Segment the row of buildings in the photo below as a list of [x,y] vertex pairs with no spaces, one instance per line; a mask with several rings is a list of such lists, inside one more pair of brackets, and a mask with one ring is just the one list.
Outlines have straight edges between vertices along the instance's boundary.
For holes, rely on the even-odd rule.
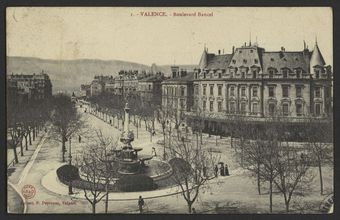
[[209,53],[207,48],[204,48],[201,58],[197,67],[190,71],[175,66],[171,67],[170,77],[165,77],[160,73],[142,75],[135,71],[121,71],[118,77],[106,76],[96,76],[93,82],[87,86],[83,85],[82,89],[86,90],[88,95],[95,95],[105,91],[117,95],[133,95],[140,96],[151,102],[156,103],[179,119],[192,119],[198,116],[203,119],[210,126],[224,121],[230,116],[238,116],[257,121],[262,121],[275,116],[280,116],[297,121],[311,118],[327,118],[332,116],[332,73],[331,66],[327,66],[316,41],[312,51],[304,44],[302,51],[286,51],[284,47],[277,51],[267,51],[256,43],[249,43],[237,48],[233,47],[231,53],[225,54],[219,50],[217,54]]
[[34,74],[11,74],[7,75],[7,104],[13,104],[13,106],[18,106],[23,103],[27,103],[31,101],[38,101],[50,98],[52,95],[52,84],[48,74],[43,71],[38,74],[32,73]]
[[109,76],[95,76],[93,81],[89,84],[85,85],[81,85],[81,90],[84,96],[90,97],[99,95],[104,93],[108,94],[124,96],[139,96],[143,98],[143,100],[149,103],[153,103],[157,105],[161,105],[161,84],[166,78],[163,73],[159,72],[155,72],[147,73],[143,71],[140,72],[136,70],[124,71],[123,70],[119,72],[117,77]]
[[219,49],[218,54],[210,53],[205,47],[197,68],[193,71],[188,72],[173,66],[171,79],[162,82],[162,106],[178,113],[180,117],[198,115],[212,121],[219,121],[225,119],[227,115],[249,116],[258,120],[276,115],[299,119],[311,116],[321,118],[331,116],[332,112],[332,77],[331,66],[326,65],[316,41],[312,52],[305,45],[302,51],[286,51],[284,47],[277,51],[267,51],[256,44],[245,44],[238,48],[232,48],[231,54],[222,54]]

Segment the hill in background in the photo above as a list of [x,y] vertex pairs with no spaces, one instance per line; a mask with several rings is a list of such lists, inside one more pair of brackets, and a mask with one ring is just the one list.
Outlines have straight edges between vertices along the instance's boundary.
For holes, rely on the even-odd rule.
[[[90,83],[93,79],[95,75],[108,75],[117,76],[120,70],[144,70],[149,72],[152,67],[147,65],[125,61],[115,60],[82,59],[72,60],[54,60],[26,57],[7,57],[7,74],[28,74],[39,73],[43,71],[49,75],[53,86],[53,92],[62,91],[76,91],[80,89],[80,85],[83,84]],[[164,72],[166,76],[170,76],[171,70],[171,65],[162,65],[160,66],[156,65],[156,70],[159,71]],[[195,66],[193,65],[179,65],[182,69],[192,70]]]

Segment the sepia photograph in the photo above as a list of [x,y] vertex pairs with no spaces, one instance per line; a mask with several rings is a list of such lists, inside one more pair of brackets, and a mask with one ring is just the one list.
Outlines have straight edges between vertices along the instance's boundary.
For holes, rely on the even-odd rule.
[[7,213],[18,214],[257,214],[315,214],[328,215],[334,213],[333,70],[333,12],[331,7],[6,7],[6,39]]

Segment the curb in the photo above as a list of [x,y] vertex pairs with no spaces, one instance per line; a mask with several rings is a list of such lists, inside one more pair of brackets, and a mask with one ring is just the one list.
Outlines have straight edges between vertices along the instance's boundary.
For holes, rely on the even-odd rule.
[[8,180],[8,183],[18,194],[22,200],[22,201],[24,205],[23,215],[24,214],[28,213],[27,212],[27,208],[26,199],[22,196],[21,192],[20,194],[16,186],[10,182]]

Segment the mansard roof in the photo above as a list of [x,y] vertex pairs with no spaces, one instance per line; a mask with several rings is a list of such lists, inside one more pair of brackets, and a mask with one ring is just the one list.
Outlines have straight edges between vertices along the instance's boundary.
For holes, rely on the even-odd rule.
[[264,52],[262,57],[263,63],[263,69],[266,70],[269,68],[274,68],[278,70],[285,68],[292,70],[297,68],[301,68],[303,71],[308,72],[309,70],[309,59],[310,53],[301,51],[295,52],[290,52],[280,51],[278,52]]
[[223,69],[227,68],[231,60],[232,56],[232,54],[228,54],[218,55],[213,54],[208,61],[208,65],[207,63],[206,69]]
[[182,77],[178,77],[167,79],[169,80],[165,80],[162,82],[166,83],[170,83],[183,82],[183,83],[193,81],[194,79],[194,72],[187,72],[187,75]]

